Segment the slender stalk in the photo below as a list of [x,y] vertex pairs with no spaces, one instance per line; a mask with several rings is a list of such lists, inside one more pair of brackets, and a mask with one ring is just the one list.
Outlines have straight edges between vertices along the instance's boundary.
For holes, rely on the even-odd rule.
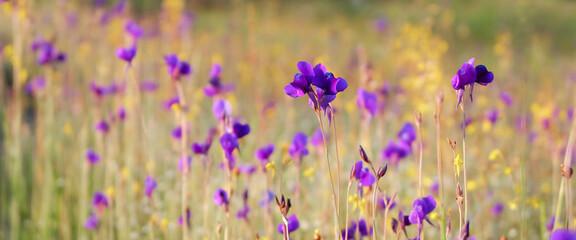
[[384,200],[386,205],[385,209],[384,220],[384,225],[383,223],[384,229],[384,240],[388,239],[387,238],[387,230],[386,225],[387,227],[387,219],[388,213],[390,209],[392,201],[393,203],[397,194],[395,192],[394,194],[390,200],[388,202],[385,198]]
[[463,153],[463,166],[464,186],[464,219],[468,220],[468,205],[467,184],[467,180],[466,159],[466,118],[465,105],[463,101],[462,103],[462,108],[463,116],[462,127],[463,139],[462,143]]
[[[372,199],[372,220],[373,232],[372,237],[373,235],[373,240],[377,240],[378,239],[376,227],[376,208],[377,204],[376,199],[376,194],[378,191],[378,182],[379,178],[378,176],[376,181],[374,184],[374,189]],[[377,172],[375,171],[374,170],[373,166],[372,168],[376,176],[377,176]]]
[[[186,121],[184,110],[186,106],[186,102],[184,96],[182,85],[179,81],[174,80],[175,85],[178,95],[180,107],[180,111],[178,114],[180,121],[182,131],[182,135],[180,139],[181,149],[181,158],[183,162],[182,180],[181,191],[181,212],[183,220],[186,219],[186,209],[187,181],[187,177],[189,172],[189,168],[187,160],[186,148],[187,144]],[[188,228],[184,226],[182,229],[183,236],[183,240],[188,240]]]
[[347,191],[346,196],[346,209],[345,226],[345,230],[344,228],[345,234],[345,240],[348,239],[348,232],[349,208],[348,200],[349,198],[350,189],[353,181],[350,180],[348,183]]
[[565,179],[566,185],[565,183],[566,191],[566,222],[567,228],[572,229],[570,222],[572,218],[572,207],[570,181],[571,176],[573,172],[571,165],[571,161],[573,153],[574,144],[576,140],[576,118],[574,118],[572,124],[571,132],[570,133],[566,152],[564,160],[563,168],[562,172]]
[[418,127],[419,137],[419,183],[419,197],[421,198],[423,197],[422,182],[422,167],[423,149],[421,123],[421,114],[419,113],[420,114],[415,114],[415,120],[417,129]]
[[441,233],[442,239],[447,240],[446,233],[446,224],[445,213],[443,209],[443,179],[442,155],[440,142],[441,140],[441,123],[440,118],[443,100],[443,92],[437,98],[436,109],[435,113],[436,133],[436,140],[437,158],[438,170],[439,192],[439,208],[441,220]]
[[334,136],[333,136],[335,143],[336,156],[337,168],[337,194],[336,192],[337,198],[337,211],[340,212],[340,192],[341,172],[339,155],[338,140],[336,126],[336,120],[335,115],[332,108],[330,108],[332,119],[332,123]]
[[339,215],[336,202],[335,196],[334,183],[332,175],[327,144],[322,120],[320,112],[320,110],[316,110],[316,114],[320,125],[322,135],[325,149],[325,154],[326,158],[325,158],[331,185],[332,197],[334,210],[336,215],[335,218],[336,223],[335,224],[335,239],[339,239],[338,231],[339,227],[338,224],[339,220]]

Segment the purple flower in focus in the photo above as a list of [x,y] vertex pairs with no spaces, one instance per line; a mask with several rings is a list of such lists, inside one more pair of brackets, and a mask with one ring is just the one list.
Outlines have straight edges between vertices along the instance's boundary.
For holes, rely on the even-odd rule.
[[306,94],[308,94],[312,91],[311,84],[314,79],[315,74],[310,63],[303,61],[297,62],[297,68],[299,69],[300,73],[295,74],[293,82],[285,86],[284,90],[285,94],[294,98],[300,97]]
[[85,221],[84,226],[85,228],[89,230],[93,230],[97,228],[99,226],[100,220],[96,214],[92,213],[91,214],[87,220]]
[[90,165],[93,165],[100,161],[100,156],[95,152],[91,149],[88,149],[86,152],[86,158]]
[[25,87],[25,91],[29,94],[37,94],[42,93],[46,86],[46,79],[43,77],[37,77],[27,83]]
[[576,238],[576,232],[570,230],[564,229],[558,229],[551,233],[549,240],[575,240]]
[[[296,216],[296,215],[293,214],[287,218],[288,222],[288,232],[290,233],[297,230],[299,227],[299,222]],[[284,234],[284,228],[282,223],[280,223],[277,228],[279,233],[282,234]]]
[[250,133],[250,126],[247,124],[242,124],[238,122],[235,122],[232,127],[234,135],[236,135],[237,138],[240,139]]
[[413,203],[413,209],[409,216],[409,219],[412,224],[422,224],[423,220],[427,219],[427,215],[432,212],[435,208],[436,207],[436,203],[434,199],[430,194],[428,197],[416,199]]
[[476,75],[477,75],[476,78],[475,82],[483,86],[485,86],[493,81],[494,77],[493,73],[487,70],[487,68],[483,65],[479,65],[475,67]]
[[108,123],[106,121],[102,120],[95,125],[95,130],[104,134],[106,134],[110,131],[110,127]]
[[125,61],[130,64],[135,56],[137,52],[136,44],[131,46],[123,48],[121,47],[117,48],[116,52],[116,56],[121,59]]
[[290,155],[294,158],[299,159],[309,154],[309,152],[306,145],[307,145],[307,135],[301,132],[297,132],[294,137],[291,145],[290,145],[288,150]]
[[214,203],[219,206],[225,205],[226,207],[229,203],[228,196],[227,192],[222,189],[217,189],[214,195]]
[[335,95],[340,92],[344,91],[348,86],[346,80],[340,77],[336,78],[331,72],[327,72],[326,67],[322,64],[318,64],[313,68],[314,74],[314,79],[311,84],[323,90],[326,95]]
[[466,85],[469,85],[473,83],[476,79],[476,71],[474,67],[474,64],[475,58],[471,58],[468,62],[464,62],[462,66],[452,78],[451,80],[452,86],[455,90],[464,90]]
[[175,80],[180,80],[181,77],[189,75],[191,73],[191,69],[190,65],[186,62],[179,60],[176,54],[173,54],[165,56],[165,62],[168,67],[169,73],[172,79]]
[[363,112],[369,113],[370,118],[371,117],[375,115],[378,108],[378,103],[376,94],[366,91],[362,88],[359,88],[357,94],[357,106],[363,110]]
[[376,179],[374,175],[370,172],[368,168],[362,168],[363,166],[363,161],[356,161],[354,169],[353,167],[354,172],[354,176],[357,181],[359,182],[360,186],[367,187],[372,186],[374,183]]

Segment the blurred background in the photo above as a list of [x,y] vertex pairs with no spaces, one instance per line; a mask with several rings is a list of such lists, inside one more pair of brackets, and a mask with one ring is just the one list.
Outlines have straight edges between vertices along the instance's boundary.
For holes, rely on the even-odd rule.
[[[350,0],[316,1],[223,1],[145,0],[117,1],[107,0],[66,1],[0,0],[0,239],[181,239],[181,173],[177,166],[181,155],[180,140],[172,135],[183,113],[187,124],[187,145],[205,140],[211,128],[220,125],[212,112],[213,100],[202,91],[211,79],[210,71],[214,63],[222,65],[221,80],[235,89],[219,96],[232,104],[232,117],[251,126],[251,134],[240,140],[239,165],[258,167],[256,173],[234,173],[230,223],[226,224],[224,208],[212,204],[214,190],[227,186],[224,170],[218,167],[224,156],[216,135],[209,154],[203,157],[187,150],[192,159],[186,202],[191,211],[189,239],[222,239],[222,227],[228,225],[231,239],[280,238],[275,226],[282,220],[274,205],[258,204],[268,200],[268,191],[293,197],[300,183],[302,195],[293,203],[301,227],[291,235],[295,239],[311,239],[316,231],[326,238],[333,236],[329,186],[321,147],[309,145],[310,153],[297,168],[287,151],[297,131],[312,137],[319,126],[306,98],[292,99],[282,91],[298,71],[296,62],[322,63],[336,76],[345,78],[350,86],[334,101],[337,135],[330,134],[330,158],[335,161],[334,138],[338,141],[340,165],[340,204],[350,203],[352,219],[371,218],[370,199],[361,202],[362,195],[371,196],[371,189],[352,189],[357,198],[346,199],[344,193],[350,169],[359,158],[356,147],[361,143],[377,167],[386,164],[381,154],[406,122],[414,123],[414,113],[422,114],[423,195],[432,195],[444,207],[452,238],[458,236],[458,207],[456,199],[455,155],[462,155],[462,111],[456,111],[456,95],[449,80],[470,57],[494,72],[495,81],[487,86],[476,85],[472,103],[465,93],[468,175],[471,234],[479,239],[494,239],[502,236],[512,239],[548,239],[551,218],[561,212],[557,224],[574,221],[572,212],[557,211],[565,204],[560,164],[564,161],[572,127],[576,73],[576,1],[561,0],[535,1],[511,0],[457,1],[374,1]],[[389,212],[388,226],[378,226],[378,231],[392,237],[390,222],[400,211],[409,212],[418,194],[418,144],[413,144],[411,154],[392,168],[378,184],[387,197],[396,193],[396,208]],[[189,106],[184,111],[167,103],[177,95],[163,57],[173,53],[192,66],[192,73],[180,81]],[[96,229],[86,228],[86,220],[99,208],[92,203],[95,192],[103,192],[110,201]],[[360,88],[378,95],[378,112],[369,118],[357,103],[357,93]],[[46,41],[66,58],[43,64],[33,44]],[[276,164],[261,171],[253,152],[270,142],[277,146],[270,160]],[[130,66],[116,56],[116,48],[137,45],[137,53]],[[441,136],[437,141],[434,117],[438,95],[445,96],[441,115]],[[425,225],[426,237],[439,238],[439,208],[430,216],[436,227]],[[158,183],[151,198],[145,195],[145,177],[154,176]],[[132,21],[143,31],[136,41],[126,27]],[[444,174],[438,177],[436,144],[440,145]],[[235,215],[246,204],[252,208],[248,220]],[[100,163],[91,164],[86,153],[90,149],[99,155]],[[106,134],[94,127],[103,121],[110,124]],[[437,187],[441,179],[445,188],[442,202]],[[213,168],[206,168],[201,159],[213,159]],[[241,196],[244,189],[249,189],[250,196],[245,204]],[[457,140],[456,152],[445,140]],[[410,227],[407,234],[415,237],[416,227]],[[377,214],[379,225],[383,225],[383,212]],[[125,119],[118,114],[124,108]]]

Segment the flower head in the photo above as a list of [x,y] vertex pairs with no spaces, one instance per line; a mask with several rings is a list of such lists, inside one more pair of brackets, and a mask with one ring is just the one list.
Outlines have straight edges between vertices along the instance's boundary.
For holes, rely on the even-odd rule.
[[237,138],[240,139],[250,133],[250,126],[247,124],[242,124],[238,122],[235,122],[232,127],[234,135],[236,135]]
[[110,127],[108,123],[106,121],[102,120],[95,125],[95,130],[104,134],[106,134],[110,131]]
[[386,148],[383,150],[382,154],[382,158],[386,160],[392,161],[393,164],[395,164],[399,162],[399,161],[407,156],[411,153],[411,149],[409,145],[402,141],[394,142],[395,141],[390,141]]
[[232,109],[231,105],[227,100],[223,99],[218,99],[220,100],[215,101],[212,108],[214,116],[220,121],[222,121],[226,118],[230,116]]
[[284,90],[285,94],[294,98],[300,97],[311,92],[312,91],[311,84],[314,79],[314,72],[310,63],[303,61],[297,62],[297,68],[299,69],[300,73],[295,74],[293,82],[285,86]]
[[37,52],[37,57],[36,59],[38,64],[43,65],[47,64],[64,62],[66,59],[66,55],[58,50],[49,42],[42,39],[37,39],[32,43],[31,47],[32,51]]
[[188,160],[186,161],[187,171],[189,171],[192,162],[192,158],[191,156],[187,156],[185,157],[181,156],[179,159],[178,166],[179,170],[182,171],[184,170],[184,163],[185,165],[184,159]]
[[371,225],[368,230],[368,227],[366,223],[365,219],[360,219],[358,222],[358,229],[360,233],[361,237],[369,236],[372,235],[373,231],[373,227]]
[[294,136],[292,144],[290,145],[288,150],[290,155],[294,158],[298,159],[308,155],[310,153],[309,152],[307,148],[307,135],[301,132],[299,132]]
[[362,168],[363,164],[363,161],[357,161],[355,164],[354,171],[354,175],[355,179],[359,182],[361,186],[366,187],[372,186],[374,183],[376,179],[374,175],[370,172],[368,168]]
[[91,213],[91,214],[87,220],[85,221],[84,226],[85,228],[89,230],[93,230],[97,228],[99,226],[100,220],[98,216],[93,213]]
[[127,63],[131,63],[133,59],[136,55],[137,51],[136,45],[134,45],[127,47],[123,48],[121,47],[117,48],[116,52],[116,56],[121,59],[127,62]]
[[263,169],[265,169],[266,164],[269,162],[270,155],[274,152],[275,147],[273,143],[269,143],[269,144],[260,148],[256,150],[255,154],[255,158],[261,162],[262,164]]
[[91,149],[88,149],[86,152],[86,158],[90,165],[93,165],[100,161],[100,156],[95,152]]
[[413,123],[407,122],[403,125],[403,126],[399,133],[397,135],[398,139],[407,144],[407,145],[411,145],[411,143],[415,140],[417,135],[416,130]]
[[46,79],[43,77],[36,77],[27,83],[25,87],[25,91],[29,94],[37,94],[42,93],[46,86]]
[[92,206],[96,208],[99,211],[101,211],[109,205],[108,199],[106,195],[104,193],[100,192],[96,192],[93,197],[92,204]]
[[564,229],[558,229],[551,233],[549,240],[572,240],[576,239],[576,232],[570,230]]
[[214,203],[219,206],[226,205],[230,204],[229,203],[228,196],[227,192],[222,189],[217,189],[214,195]]
[[211,97],[213,97],[219,94],[225,93],[233,90],[234,86],[229,84],[227,85],[222,84],[221,79],[221,74],[222,68],[220,64],[216,63],[215,62],[212,66],[210,73],[210,78],[209,83],[203,90],[206,96]]
[[[287,218],[288,222],[288,232],[290,233],[297,230],[299,227],[299,222],[296,216],[296,215],[293,214]],[[280,224],[279,224],[277,228],[279,233],[282,234],[284,233],[284,228],[282,223]]]
[[145,194],[150,198],[152,193],[156,187],[157,185],[157,183],[154,177],[152,176],[148,176],[145,180]]
[[[352,220],[350,223],[349,227],[346,229],[342,229],[341,231],[342,239],[347,240],[351,240],[355,239],[356,232],[358,228],[358,226],[356,222]],[[346,237],[347,234],[347,239]]]
[[430,194],[428,197],[416,199],[413,203],[413,209],[409,216],[410,223],[415,224],[417,223],[420,224],[426,219],[428,214],[432,212],[435,208],[436,207],[436,203],[434,199]]
[[359,108],[360,108],[371,117],[375,115],[378,108],[378,103],[376,94],[366,91],[362,88],[359,88],[357,94],[357,104]]
[[138,24],[134,21],[129,21],[125,26],[125,31],[135,40],[143,36],[143,31]]
[[233,156],[232,155],[233,150],[239,148],[238,140],[236,136],[230,133],[225,133],[220,139],[220,143],[222,147],[225,152],[227,157]]
[[165,62],[168,67],[169,73],[172,79],[175,80],[180,80],[181,77],[189,75],[191,73],[191,69],[190,65],[186,62],[178,59],[177,55],[173,54],[165,56]]

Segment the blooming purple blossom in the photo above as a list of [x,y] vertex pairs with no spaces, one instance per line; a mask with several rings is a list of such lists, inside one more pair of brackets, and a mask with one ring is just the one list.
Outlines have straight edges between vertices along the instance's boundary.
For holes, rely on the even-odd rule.
[[389,202],[390,206],[390,210],[392,210],[396,205],[396,203],[395,202],[391,202],[390,203],[391,199],[390,197],[385,197],[386,201],[384,201],[384,197],[382,196],[377,198],[377,205],[378,209],[385,210],[386,206],[386,202]]
[[38,94],[44,91],[44,90],[46,86],[46,79],[43,77],[36,77],[27,83],[25,87],[25,91],[29,94]]
[[222,68],[220,64],[216,63],[215,62],[212,66],[210,73],[210,78],[209,83],[203,90],[206,96],[211,97],[224,93],[231,91],[234,87],[230,84],[226,85],[222,84],[221,79],[221,74]]
[[504,206],[502,202],[497,202],[497,203],[493,205],[491,211],[492,215],[497,216],[501,214],[504,208]]
[[510,107],[514,102],[514,100],[512,96],[506,91],[501,91],[499,95],[501,101],[502,100],[505,104],[506,106]]
[[306,145],[307,145],[307,135],[301,132],[297,132],[294,137],[292,143],[289,147],[288,150],[290,155],[294,158],[299,159],[309,154],[309,152]]
[[110,127],[108,123],[106,121],[102,120],[97,123],[96,124],[94,128],[95,128],[95,130],[104,134],[106,134],[110,131]]
[[413,209],[409,216],[409,219],[412,224],[422,224],[423,220],[427,219],[427,215],[432,212],[435,208],[436,207],[436,203],[434,199],[430,194],[428,197],[416,199],[413,203]]
[[263,197],[262,201],[259,202],[259,206],[261,207],[265,207],[269,206],[270,203],[274,200],[275,196],[273,192],[269,190],[267,190],[263,193]]
[[152,193],[156,187],[157,186],[157,182],[153,176],[147,176],[145,180],[145,194],[150,198]]
[[212,108],[214,116],[220,121],[222,121],[226,118],[230,116],[232,109],[232,108],[230,104],[227,100],[223,99],[218,99],[220,100],[215,101]]
[[235,135],[234,135],[230,133],[226,133],[220,138],[220,142],[221,146],[225,152],[226,155],[229,159],[232,155],[233,150],[239,148],[238,140]]
[[386,17],[381,17],[377,19],[374,25],[375,29],[379,32],[381,33],[385,32],[388,27],[388,21]]
[[494,110],[487,111],[485,114],[485,119],[487,120],[493,125],[495,124],[499,117],[499,113],[498,109],[492,109]]
[[253,165],[240,165],[238,168],[238,172],[245,175],[249,175],[253,174],[256,170],[256,167]]
[[100,220],[98,216],[93,213],[91,213],[91,214],[87,220],[85,221],[84,226],[85,228],[89,230],[93,230],[97,228],[99,226]]
[[242,124],[238,122],[235,122],[232,127],[234,135],[236,135],[237,138],[240,139],[250,133],[250,126],[247,124]]
[[[356,222],[352,220],[348,228],[346,229],[342,229],[341,231],[342,239],[347,240],[351,240],[355,239],[355,237],[358,226]],[[347,229],[347,233],[346,232]],[[347,238],[346,237],[347,234]]]
[[229,203],[228,196],[227,192],[222,189],[217,189],[214,195],[214,203],[219,206],[226,205],[230,204]]
[[[288,231],[289,233],[295,231],[299,228],[299,222],[296,216],[296,215],[293,214],[287,218],[288,222]],[[280,223],[277,228],[279,233],[282,234],[284,234],[284,227],[282,223]]]
[[136,56],[137,50],[136,45],[133,44],[133,45],[124,48],[122,47],[117,48],[116,52],[116,56],[121,59],[125,61],[130,64],[135,56]]
[[416,139],[417,135],[416,130],[413,124],[409,122],[406,122],[403,126],[399,133],[397,135],[398,139],[403,142],[407,144],[407,145],[411,145],[412,142]]
[[318,128],[312,135],[310,138],[310,141],[313,146],[317,148],[321,147],[323,143],[324,139],[323,140],[322,132],[320,128]]
[[407,156],[411,153],[411,149],[409,145],[402,141],[394,142],[395,141],[390,141],[386,148],[384,149],[382,153],[382,157],[384,160],[388,160],[392,162],[394,164],[398,163],[399,161]]
[[109,204],[107,196],[104,193],[100,192],[96,192],[93,197],[92,204],[92,206],[96,208],[98,211],[99,212],[103,211]]
[[55,48],[52,43],[39,38],[32,43],[31,47],[32,51],[37,52],[37,57],[36,59],[38,64],[43,65],[47,64],[64,62],[66,59],[66,55]]
[[177,55],[173,54],[165,56],[165,62],[168,67],[169,73],[172,79],[175,80],[180,80],[181,77],[189,75],[191,73],[191,69],[190,65],[186,62],[178,59]]
[[483,65],[478,65],[474,67],[475,58],[471,58],[468,62],[465,62],[462,66],[452,78],[451,81],[453,88],[458,91],[458,97],[457,106],[460,105],[466,86],[470,85],[470,96],[472,100],[472,94],[473,88],[475,83],[485,86],[493,81],[494,77],[493,73],[487,70],[487,68]]
[[369,236],[372,235],[373,231],[373,227],[371,225],[368,230],[368,228],[365,219],[360,219],[358,222],[358,229],[361,237]]
[[121,106],[117,111],[116,113],[118,117],[121,121],[124,121],[125,120],[127,115],[125,107]]
[[125,26],[125,31],[135,40],[139,39],[138,38],[142,37],[143,33],[143,31],[138,24],[134,21],[129,21]]
[[91,149],[88,149],[86,152],[86,158],[90,165],[93,165],[100,161],[100,156],[95,152]]
[[158,84],[156,82],[149,80],[145,80],[141,82],[140,85],[141,90],[145,92],[153,92],[158,89]]
[[549,240],[575,240],[576,238],[576,232],[566,229],[558,229],[551,233]]
[[172,138],[173,137],[175,139],[181,139],[182,135],[182,127],[180,126],[176,127],[171,131]]
[[363,166],[363,161],[356,161],[354,169],[353,167],[354,175],[355,179],[359,182],[360,186],[367,187],[372,186],[376,180],[374,175],[370,172],[368,168],[362,168]]
[[260,148],[255,151],[255,158],[260,161],[263,169],[269,161],[270,156],[274,151],[275,148],[273,143],[269,143],[269,144]]

